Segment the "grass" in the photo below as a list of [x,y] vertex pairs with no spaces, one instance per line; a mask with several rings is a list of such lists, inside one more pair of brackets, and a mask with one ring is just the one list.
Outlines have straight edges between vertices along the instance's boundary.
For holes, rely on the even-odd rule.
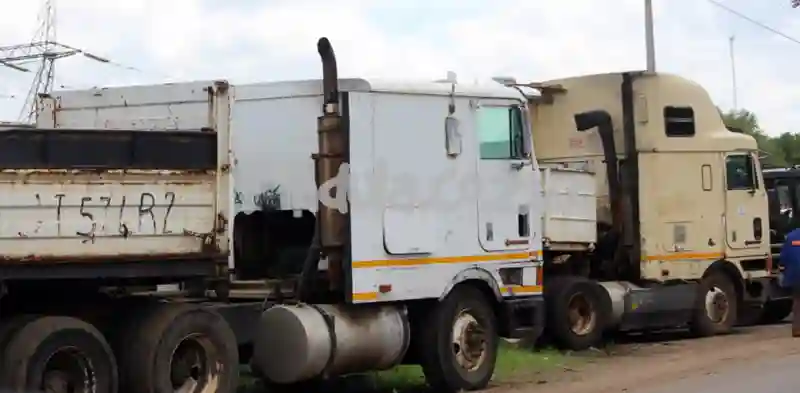
[[[502,341],[493,378],[494,383],[513,382],[530,382],[537,381],[540,374],[558,368],[568,368],[580,361],[579,358],[568,356],[554,350],[543,350],[535,352],[531,350],[519,348],[515,345]],[[400,366],[390,370],[346,377],[334,384],[337,386],[329,386],[322,390],[354,393],[413,392],[424,391],[425,381],[421,368],[417,366]],[[243,370],[239,393],[263,393],[256,381],[248,376],[247,371]]]
[[[529,381],[540,373],[560,367],[567,367],[577,362],[578,359],[567,356],[555,350],[544,350],[535,352],[529,349],[519,348],[513,344],[502,341],[493,378],[493,382]],[[418,388],[425,385],[424,374],[419,366],[401,366],[390,370],[374,373],[374,384],[378,391],[406,390]]]

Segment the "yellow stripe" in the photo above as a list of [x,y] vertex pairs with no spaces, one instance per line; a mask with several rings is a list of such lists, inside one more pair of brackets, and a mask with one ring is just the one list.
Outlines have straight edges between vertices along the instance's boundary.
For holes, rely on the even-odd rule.
[[683,253],[678,253],[662,255],[650,255],[643,258],[647,261],[663,261],[686,260],[696,260],[719,259],[723,258],[724,254],[720,252],[685,252]]
[[356,269],[361,268],[387,267],[410,266],[433,264],[473,263],[478,262],[486,262],[510,260],[528,260],[535,256],[537,257],[541,255],[542,251],[533,251],[531,252],[505,253],[464,256],[434,257],[381,260],[352,261],[352,268]]
[[537,293],[542,292],[543,287],[540,285],[532,285],[528,286],[505,286],[503,290],[505,295],[510,290],[514,294],[524,294]]
[[376,292],[362,292],[360,293],[353,293],[352,296],[352,300],[355,301],[370,301],[377,300],[380,293]]
[[[508,294],[509,289],[513,294],[525,294],[538,293],[542,292],[543,288],[541,285],[533,285],[529,286],[509,286],[503,287],[502,294]],[[353,301],[373,301],[378,300],[379,296],[379,292],[361,292],[357,293],[353,293],[352,296]]]

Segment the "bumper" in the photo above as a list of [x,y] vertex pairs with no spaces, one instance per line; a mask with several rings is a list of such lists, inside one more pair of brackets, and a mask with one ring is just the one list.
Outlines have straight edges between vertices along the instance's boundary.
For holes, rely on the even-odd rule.
[[507,338],[523,338],[534,341],[542,334],[545,322],[545,302],[542,296],[518,298],[505,298],[501,304],[498,317],[501,336]]

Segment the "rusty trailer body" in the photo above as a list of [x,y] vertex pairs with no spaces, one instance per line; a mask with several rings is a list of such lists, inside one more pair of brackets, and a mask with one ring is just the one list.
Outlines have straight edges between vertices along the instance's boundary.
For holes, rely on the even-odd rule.
[[[93,129],[69,126],[78,122],[70,115],[80,112],[81,101],[68,101],[67,106],[43,96],[40,102],[54,105],[40,109],[37,128],[10,127],[0,132],[0,263],[5,279],[79,278],[100,276],[168,281],[189,277],[225,277],[229,249],[227,231],[230,188],[227,141],[229,136],[227,86],[210,84],[200,88],[195,100],[206,110],[205,122],[182,126],[180,130],[134,125]],[[125,97],[125,103],[108,102],[109,106],[135,110],[135,98]]]

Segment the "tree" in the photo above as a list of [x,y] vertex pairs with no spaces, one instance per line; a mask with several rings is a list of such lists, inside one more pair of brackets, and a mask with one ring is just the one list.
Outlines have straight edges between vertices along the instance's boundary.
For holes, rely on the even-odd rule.
[[757,116],[751,111],[744,109],[724,111],[720,111],[723,121],[728,128],[736,129],[755,138],[759,148],[762,152],[762,164],[766,167],[784,167],[790,165],[800,164],[800,140],[793,134],[785,133],[776,138],[769,136],[760,126]]

